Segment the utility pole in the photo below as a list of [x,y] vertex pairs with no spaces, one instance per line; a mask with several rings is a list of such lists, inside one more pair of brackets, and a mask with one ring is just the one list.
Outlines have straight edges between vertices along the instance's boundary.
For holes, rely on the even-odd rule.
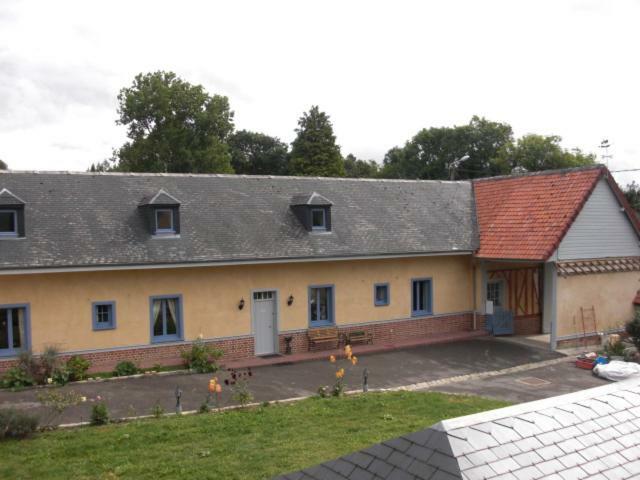
[[469,155],[465,155],[455,160],[449,164],[449,168],[450,180],[453,181],[455,180],[456,170],[459,167],[460,163],[464,162],[470,158]]

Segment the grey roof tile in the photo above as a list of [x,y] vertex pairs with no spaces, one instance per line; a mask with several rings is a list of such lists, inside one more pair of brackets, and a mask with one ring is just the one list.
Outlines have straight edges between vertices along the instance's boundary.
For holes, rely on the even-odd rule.
[[[583,392],[441,422],[429,429],[404,436],[347,456],[338,461],[325,463],[325,469],[308,470],[315,480],[331,471],[335,480],[365,478],[373,480],[396,478],[402,479],[441,480],[463,479],[474,480],[528,480],[547,479],[556,480],[630,478],[640,479],[640,426],[636,427],[636,419],[624,416],[626,428],[620,430],[608,424],[625,405],[618,398],[627,399],[625,394],[630,386],[635,387],[634,382],[621,382]],[[593,409],[603,408],[604,427],[597,422],[601,419],[588,413]],[[592,400],[595,396],[606,399],[615,394],[616,399],[607,402]],[[634,407],[624,409],[628,412],[636,411]],[[342,476],[353,468],[348,477]],[[527,425],[534,425],[535,433]]]
[[577,480],[585,478],[589,476],[583,469],[578,466],[559,472],[559,475],[565,480]]
[[344,477],[348,477],[351,472],[355,469],[355,465],[342,459],[337,459],[332,461],[326,462],[324,465],[330,469],[344,476]]
[[[0,269],[84,266],[201,263],[428,253],[476,250],[478,240],[470,182],[405,181],[204,175],[20,173],[3,171],[0,175],[0,190],[6,188],[25,202],[26,237],[19,242],[6,243],[7,248],[0,248]],[[169,240],[152,238],[143,212],[138,207],[143,198],[156,195],[162,189],[180,201],[180,237]],[[292,196],[316,191],[331,200],[332,233],[325,235],[308,234],[291,209]]]
[[424,480],[429,480],[436,471],[434,467],[424,462],[419,460],[415,460],[410,466],[407,471],[419,479]]
[[514,456],[513,458],[520,467],[525,467],[530,465],[539,463],[545,461],[534,451],[527,451],[529,452],[522,453]]
[[544,474],[534,465],[530,466],[511,472],[520,480],[533,480],[543,478]]
[[[393,451],[386,461],[390,464],[403,469],[407,469],[412,462],[413,458],[398,451]],[[436,452],[434,455],[442,455]]]
[[377,458],[368,466],[368,471],[382,478],[386,478],[391,472],[395,467],[391,464]]
[[376,444],[362,451],[380,459],[386,459],[393,452],[392,448],[386,445],[382,444]]
[[405,452],[413,443],[401,437],[399,437],[382,443],[385,445],[401,452]]
[[342,458],[345,460],[364,469],[366,469],[370,465],[374,458],[374,457],[370,455],[363,452],[355,452]]
[[555,473],[565,469],[564,465],[557,459],[552,459],[554,460],[544,461],[536,464],[536,467],[542,472],[543,472],[545,476],[548,476]]

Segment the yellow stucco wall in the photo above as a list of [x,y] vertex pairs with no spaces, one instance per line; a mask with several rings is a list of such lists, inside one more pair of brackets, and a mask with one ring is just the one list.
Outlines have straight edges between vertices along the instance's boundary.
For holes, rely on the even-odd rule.
[[582,334],[580,307],[589,308],[595,306],[597,328],[601,331],[622,327],[624,323],[633,318],[634,312],[632,301],[640,285],[640,272],[621,272],[571,276],[566,278],[558,277],[557,282],[557,309],[558,329],[557,333],[558,337],[577,334]]
[[[465,312],[473,309],[471,256],[457,256],[393,259],[191,268],[146,270],[132,270],[0,276],[0,304],[30,303],[31,312],[32,349],[38,353],[44,345],[56,344],[62,351],[98,349],[150,344],[149,296],[181,294],[183,298],[185,340],[192,340],[201,333],[207,338],[252,334],[251,291],[258,289],[277,289],[279,293],[279,331],[308,328],[307,287],[314,284],[331,284],[335,286],[336,320],[339,325],[404,318],[410,317],[411,278],[432,277],[434,293],[433,307],[435,314]],[[113,330],[92,331],[91,304],[96,301],[116,301],[117,328]],[[373,283],[389,282],[391,305],[375,308],[373,300]],[[237,305],[242,297],[246,303],[244,310],[238,310]],[[285,305],[290,294],[296,299],[291,307]]]

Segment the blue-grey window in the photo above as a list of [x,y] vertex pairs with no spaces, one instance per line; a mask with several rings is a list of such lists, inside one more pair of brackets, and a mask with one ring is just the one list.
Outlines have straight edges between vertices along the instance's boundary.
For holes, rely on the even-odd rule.
[[13,210],[0,210],[0,236],[18,236],[18,218],[17,211]]
[[0,356],[14,356],[29,349],[29,309],[27,305],[0,305]]
[[94,330],[114,329],[116,326],[116,321],[115,302],[94,302],[92,305],[92,321]]
[[324,208],[320,208],[316,209],[311,209],[311,222],[312,230],[318,230],[323,231],[327,229],[326,224],[326,213]]
[[387,283],[380,283],[374,285],[374,302],[375,306],[384,306],[389,305],[390,301],[390,297],[389,284]]
[[412,280],[412,315],[428,315],[433,313],[432,286],[432,280],[429,278],[425,279],[416,279]]
[[335,323],[334,306],[334,287],[329,285],[323,285],[321,286],[313,286],[309,287],[309,322],[311,327],[327,325],[332,325]]
[[158,234],[175,233],[175,228],[174,224],[173,211],[172,209],[156,209],[155,212],[156,227],[155,232]]
[[152,342],[173,341],[182,339],[182,297],[179,295],[168,295],[164,296],[155,296],[150,298],[151,330],[151,336]]

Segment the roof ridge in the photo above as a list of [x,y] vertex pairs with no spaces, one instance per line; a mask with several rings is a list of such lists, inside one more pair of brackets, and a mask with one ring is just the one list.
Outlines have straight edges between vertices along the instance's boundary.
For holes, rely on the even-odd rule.
[[0,175],[23,174],[50,175],[108,176],[156,177],[184,177],[250,179],[283,179],[312,180],[368,182],[379,183],[427,183],[450,184],[470,184],[472,180],[454,180],[414,179],[371,178],[333,177],[311,176],[267,175],[228,174],[210,173],[169,173],[147,172],[99,172],[65,171],[29,170],[1,170]]
[[476,178],[471,180],[473,183],[491,181],[495,180],[514,179],[524,177],[564,174],[585,171],[595,170],[608,171],[604,164],[596,164],[592,165],[567,168],[546,170],[540,171],[528,172],[520,174],[509,174],[487,177]]

